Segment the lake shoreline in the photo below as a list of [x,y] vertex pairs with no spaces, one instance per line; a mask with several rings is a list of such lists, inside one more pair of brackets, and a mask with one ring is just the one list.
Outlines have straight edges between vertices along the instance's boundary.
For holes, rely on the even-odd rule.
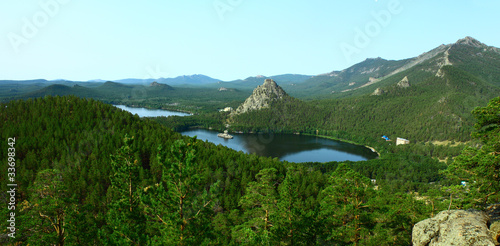
[[[330,136],[322,135],[318,135],[305,133],[301,133],[298,135],[311,136],[318,137],[342,142],[364,147],[371,150],[372,151],[377,154],[378,158],[380,158],[381,154],[374,148],[370,146],[363,144],[357,143],[353,141],[338,138]],[[201,129],[211,131],[218,131],[210,127],[208,128],[200,126],[192,126],[188,127],[188,130]],[[228,132],[236,134],[241,134],[241,132],[231,131]],[[253,132],[247,132],[250,134],[256,134]]]
[[[136,114],[142,117],[149,117],[170,116],[174,116],[180,114],[187,114],[185,115],[179,115],[182,116],[191,116],[192,114],[176,111],[167,110],[161,109],[150,109],[142,107],[137,107],[137,105],[128,106],[126,105],[112,105],[123,110],[131,112],[132,114]],[[350,144],[354,146],[363,147],[370,150],[378,156],[372,158],[380,158],[380,153],[373,148],[369,146],[356,143],[355,142],[337,138],[330,136],[321,135],[307,134],[303,133],[298,135],[300,135],[311,137],[319,137],[321,138],[339,142],[346,144]],[[188,130],[197,129],[218,132],[220,138],[220,130],[218,129],[216,130],[211,127],[206,128],[201,126],[190,126],[187,130]],[[362,155],[355,154],[353,155],[362,156],[365,160],[370,158]],[[166,114],[158,114],[157,111],[165,111]],[[183,135],[186,130],[182,131],[178,131]],[[152,113],[144,114],[145,111],[150,112],[154,112]],[[230,131],[239,134],[244,132],[238,132]],[[251,134],[256,134],[253,132],[248,132]],[[213,143],[218,142],[216,141],[212,141]],[[284,135],[290,135],[289,133]],[[296,135],[298,134],[290,134],[292,135]],[[342,153],[348,153],[347,151]],[[173,113],[175,114],[168,114]]]
[[[184,112],[171,110],[161,109],[153,109],[142,107],[138,107],[135,105],[130,106],[121,104],[110,104],[115,107],[129,112],[133,114],[137,114],[141,117],[162,117],[179,116],[184,117],[191,116],[194,114]],[[144,114],[144,112],[151,112],[148,114]],[[159,114],[157,113],[160,112]]]
[[330,136],[322,135],[309,134],[305,133],[301,133],[301,135],[311,136],[315,136],[327,139],[339,141],[355,145],[362,146],[363,146],[373,151],[374,152],[380,157],[381,155],[376,149],[372,147],[367,145],[361,144],[348,140],[346,140]]
[[177,109],[178,108],[166,108],[162,107],[160,108],[156,108],[145,106],[141,106],[130,104],[132,105],[126,104],[112,104],[110,105],[117,106],[124,106],[132,108],[138,108],[138,109],[142,108],[150,110],[163,110],[176,112],[190,114],[191,116],[195,114],[194,113],[189,111]]
[[[359,146],[362,146],[369,149],[373,152],[377,154],[380,159],[381,155],[374,147],[373,147],[355,142],[353,141],[342,139],[330,136],[322,135],[309,134],[305,133],[301,133],[298,135],[313,136],[319,137],[321,138],[333,140],[351,144]],[[192,126],[187,128],[189,129],[187,130],[194,129],[202,129],[212,131],[216,131],[215,129],[211,128],[207,128],[200,126]],[[240,132],[232,131],[228,131],[231,133],[237,134],[241,134]],[[249,132],[249,134],[256,134],[253,132]]]
[[[371,148],[350,142],[334,139],[324,136],[320,136],[322,140],[315,135],[298,134],[303,137],[288,133],[273,135],[274,134],[261,136],[257,133],[234,134],[235,139],[222,141],[216,134],[222,131],[199,126],[196,126],[177,132],[185,136],[198,136],[198,139],[211,142],[215,144],[220,144],[238,151],[242,151],[246,153],[261,152],[256,154],[261,156],[276,157],[282,161],[286,161],[298,163],[309,162],[317,162],[321,163],[349,161],[365,161],[379,158],[379,154]],[[279,141],[269,145],[271,137],[274,141]],[[333,144],[330,143],[337,142]]]

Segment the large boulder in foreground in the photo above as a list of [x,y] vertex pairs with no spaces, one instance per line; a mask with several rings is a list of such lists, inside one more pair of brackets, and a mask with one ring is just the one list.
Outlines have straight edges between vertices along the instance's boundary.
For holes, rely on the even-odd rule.
[[434,217],[421,221],[414,226],[412,234],[412,241],[414,246],[446,246],[450,245],[463,246],[479,245],[484,246],[493,246],[498,245],[495,238],[494,232],[490,231],[488,227],[490,224],[490,218],[485,212],[472,210],[450,210],[448,211],[442,211]]
[[500,245],[500,204],[494,204],[489,206],[488,206],[485,211],[489,218],[489,227],[491,234],[492,232],[492,237],[497,245]]

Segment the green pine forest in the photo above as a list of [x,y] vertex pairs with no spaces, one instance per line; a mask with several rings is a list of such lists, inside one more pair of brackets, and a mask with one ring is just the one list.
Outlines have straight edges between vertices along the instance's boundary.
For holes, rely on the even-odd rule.
[[[173,87],[163,83],[139,84],[35,80],[29,81],[0,81],[0,185],[9,191],[13,189],[9,184],[16,183],[15,192],[2,192],[0,196],[0,245],[410,245],[413,225],[446,209],[482,209],[489,204],[500,202],[500,50],[468,37],[453,44],[440,46],[418,57],[397,61],[368,59],[347,69],[316,76],[290,75],[272,76],[290,94],[283,99],[271,102],[270,107],[241,114],[218,112],[225,107],[236,108],[252,93],[251,89],[264,81],[261,76],[238,81]],[[252,132],[314,135],[372,147],[380,154],[378,158],[360,162],[293,163],[236,151],[223,146],[184,136],[178,132],[191,128]],[[123,111],[112,104],[190,112],[193,116],[144,118]],[[383,134],[394,140],[398,137],[409,139],[411,144],[396,146],[394,141],[384,141]]]
[[[281,162],[275,159],[246,154],[221,146],[183,136],[155,120],[139,117],[99,101],[71,96],[46,96],[42,98],[9,101],[0,105],[0,119],[2,170],[6,170],[12,159],[8,159],[9,138],[15,138],[15,181],[18,185],[16,196],[16,239],[7,238],[7,207],[2,205],[2,244],[20,245],[411,245],[411,231],[414,224],[447,208],[481,208],[487,204],[499,201],[499,151],[500,97],[475,109],[471,115],[473,124],[462,126],[475,132],[471,137],[480,144],[466,148],[452,161],[444,163],[428,155],[388,146],[380,158],[362,162],[296,163]],[[2,187],[7,187],[7,175],[2,175],[0,179]],[[466,188],[458,185],[461,180],[468,180],[471,185]],[[8,194],[4,192],[1,198],[4,204],[8,203]],[[307,104],[302,107],[321,107],[322,105]],[[455,131],[458,141],[462,136],[460,131]]]

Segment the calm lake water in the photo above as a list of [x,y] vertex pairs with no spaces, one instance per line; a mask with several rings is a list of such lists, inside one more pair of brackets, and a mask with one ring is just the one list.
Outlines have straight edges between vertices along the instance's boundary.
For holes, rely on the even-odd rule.
[[[219,132],[202,129],[195,129],[181,132],[181,134],[193,137],[196,136],[202,140],[206,140],[213,143],[223,145],[238,151],[242,151],[246,153],[255,153],[261,156],[276,157],[281,160],[285,160],[291,162],[319,162],[342,161],[361,161],[376,158],[378,155],[366,147],[333,140],[310,136],[286,134],[232,134],[234,139],[224,139],[216,136]],[[121,105],[114,105],[117,107],[143,117],[147,117],[170,116],[174,115],[181,116],[189,116],[190,114],[179,112],[164,110],[154,110],[142,108],[134,108]]]
[[196,129],[180,132],[184,135],[191,136],[197,136],[198,139],[205,140],[217,144],[221,144],[230,148],[247,153],[255,153],[261,156],[276,157],[281,160],[285,160],[291,162],[318,162],[341,161],[361,161],[375,158],[379,155],[366,147],[328,139],[311,136],[284,134],[232,134],[234,139],[224,139],[216,136],[219,132],[202,129]]
[[136,108],[135,108],[122,105],[114,105],[114,106],[132,113],[132,114],[136,114],[141,117],[151,117],[166,116],[164,117],[173,116],[188,116],[191,114],[180,112],[172,111],[157,109]]

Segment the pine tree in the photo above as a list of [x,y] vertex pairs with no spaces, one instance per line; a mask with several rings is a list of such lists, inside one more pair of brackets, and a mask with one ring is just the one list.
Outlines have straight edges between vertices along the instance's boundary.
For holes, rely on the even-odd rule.
[[261,170],[256,176],[256,181],[248,183],[245,194],[239,201],[239,204],[244,211],[246,221],[233,229],[233,238],[238,242],[251,245],[257,243],[263,245],[270,245],[271,241],[271,229],[275,223],[271,219],[277,211],[276,203],[277,205],[278,195],[276,191],[276,185],[277,179],[276,175],[277,171],[275,168],[267,168]]
[[30,189],[31,193],[30,200],[23,201],[19,206],[22,212],[21,226],[25,228],[21,228],[27,236],[27,243],[37,245],[43,244],[46,245],[57,245],[62,246],[65,242],[67,234],[67,211],[70,205],[70,200],[60,172],[55,169],[47,169],[39,172],[36,176],[35,181]]
[[369,213],[369,200],[372,196],[373,190],[369,179],[363,176],[349,168],[346,163],[340,163],[336,170],[330,177],[329,184],[322,192],[323,198],[321,202],[321,216],[323,219],[326,230],[327,240],[339,244],[352,244],[357,245],[368,236],[371,223]]
[[306,222],[307,218],[315,216],[314,211],[305,207],[305,203],[300,196],[301,192],[305,192],[300,188],[299,177],[300,173],[298,168],[292,166],[288,168],[285,178],[278,188],[279,194],[279,200],[277,204],[277,211],[274,217],[275,223],[272,229],[276,237],[276,239],[286,245],[299,245],[309,241],[314,241],[312,237],[307,237],[308,230],[314,226]]
[[138,176],[140,167],[139,160],[135,159],[131,146],[133,142],[134,138],[126,135],[124,139],[124,145],[118,150],[117,154],[111,156],[112,174],[110,178],[111,182],[111,186],[108,190],[109,199],[111,199],[106,216],[107,226],[101,229],[100,233],[100,237],[103,242],[108,245],[144,245],[147,241],[147,237],[144,233],[145,229],[145,218],[141,209],[138,188]]
[[158,162],[163,165],[163,169],[161,181],[153,186],[146,187],[143,191],[143,200],[146,206],[146,211],[153,223],[151,226],[158,236],[152,239],[152,244],[163,245],[190,245],[202,242],[207,238],[211,237],[210,219],[212,211],[210,209],[214,203],[214,198],[217,194],[218,186],[218,181],[206,190],[200,185],[200,175],[201,171],[198,167],[196,160],[196,152],[194,146],[196,139],[192,139],[186,143],[184,140],[176,140],[172,145],[169,151],[164,151],[161,146],[158,149]]
[[500,188],[500,96],[491,100],[486,107],[477,107],[472,113],[475,117],[477,121],[475,125],[476,132],[472,135],[482,140],[482,146],[478,148],[471,147],[465,148],[461,154],[455,158],[454,162],[448,167],[445,173],[458,185],[460,181],[466,181],[466,188],[463,194],[465,200],[461,202],[467,207],[472,206],[484,207],[489,203],[499,202],[500,198],[499,194]]

